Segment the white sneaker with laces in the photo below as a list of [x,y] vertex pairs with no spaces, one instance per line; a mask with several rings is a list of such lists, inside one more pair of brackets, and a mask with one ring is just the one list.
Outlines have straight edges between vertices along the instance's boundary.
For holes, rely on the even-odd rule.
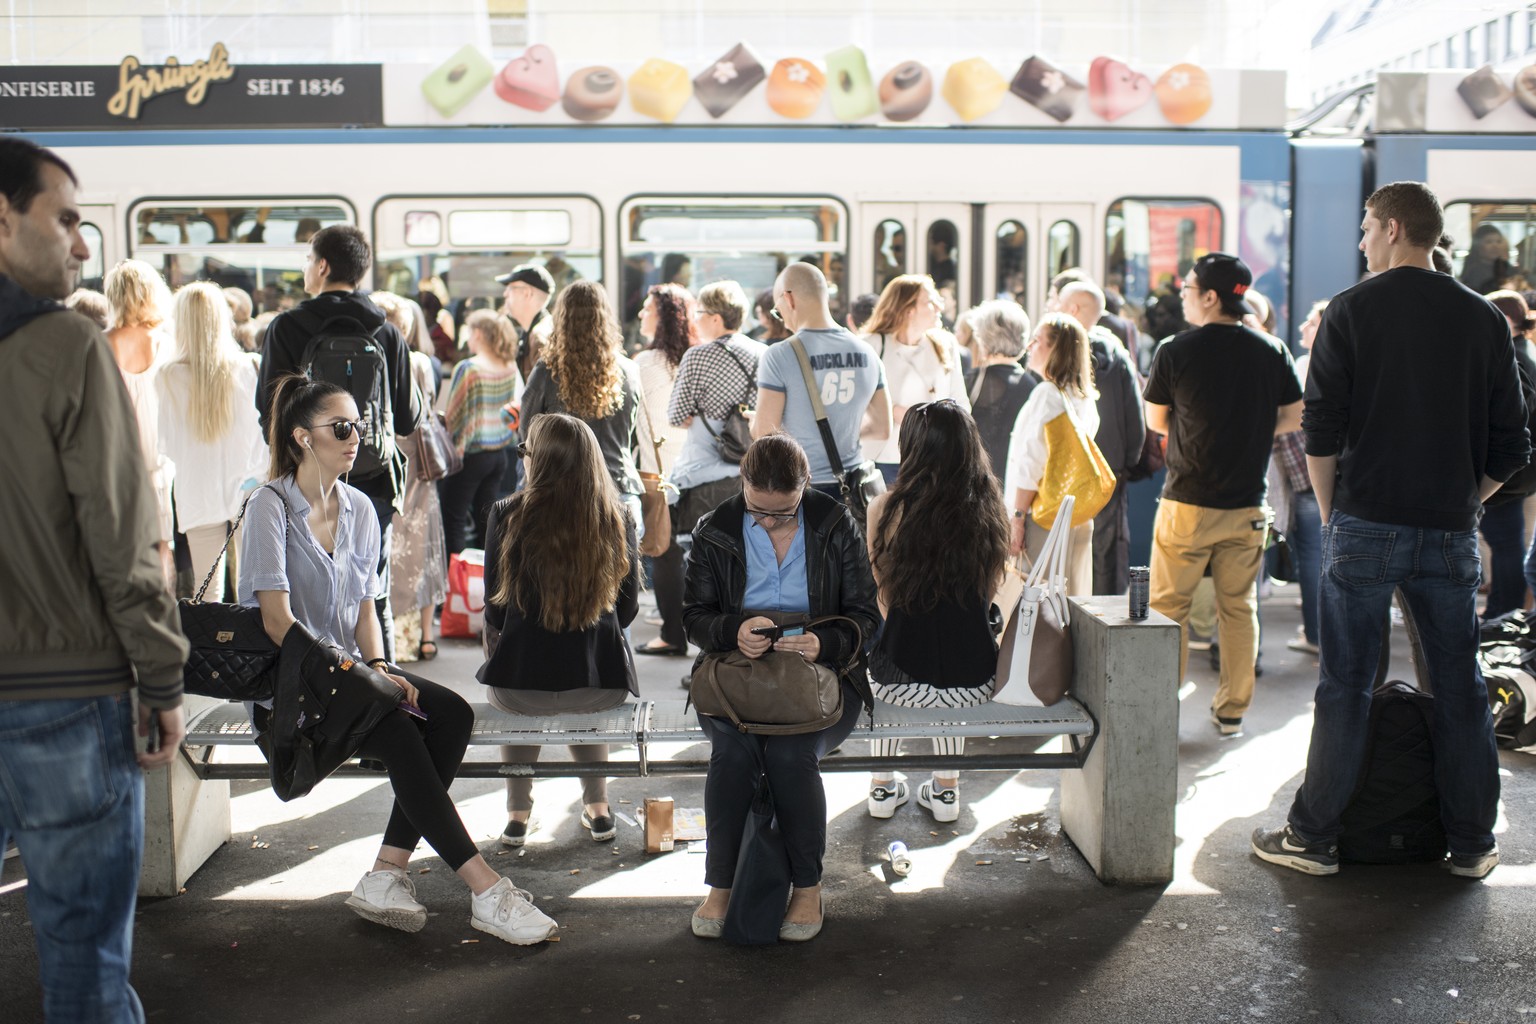
[[426,908],[416,900],[414,882],[407,873],[386,869],[367,873],[360,880],[345,904],[361,917],[373,922],[410,933],[419,932],[425,925],[428,914]]
[[936,788],[931,779],[920,784],[917,796],[917,803],[929,810],[936,822],[943,823],[952,823],[958,819],[960,810],[957,788]]
[[558,931],[558,924],[533,905],[531,894],[514,886],[509,878],[501,877],[497,883],[483,893],[472,896],[472,924],[474,928],[516,945],[532,945],[544,941]]
[[900,780],[872,783],[867,800],[867,809],[871,817],[878,819],[890,819],[897,809],[908,801],[910,794],[907,782]]

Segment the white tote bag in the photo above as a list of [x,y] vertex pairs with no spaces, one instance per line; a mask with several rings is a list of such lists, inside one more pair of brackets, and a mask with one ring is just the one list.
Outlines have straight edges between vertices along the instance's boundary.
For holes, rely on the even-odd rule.
[[1067,569],[1069,562],[1074,497],[1065,496],[1045,543],[1027,577],[1021,597],[1009,617],[1000,643],[993,700],[998,703],[1019,706],[1048,706],[1060,700],[1067,693],[1073,670],[1072,642],[1067,630],[1070,612],[1067,596]]

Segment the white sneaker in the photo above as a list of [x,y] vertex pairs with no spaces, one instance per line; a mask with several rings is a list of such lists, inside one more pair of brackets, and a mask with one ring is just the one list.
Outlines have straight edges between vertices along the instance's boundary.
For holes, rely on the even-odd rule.
[[408,874],[387,869],[366,873],[359,881],[345,904],[361,917],[373,922],[410,933],[419,932],[425,925],[428,915],[426,908],[416,900],[414,883]]
[[514,886],[509,878],[502,877],[495,885],[483,893],[472,896],[472,926],[512,944],[532,945],[543,941],[558,932],[558,924],[533,906],[531,894]]
[[957,788],[948,788],[936,789],[931,779],[920,784],[916,802],[930,811],[935,821],[941,823],[952,823],[958,819],[960,810]]
[[897,780],[889,783],[875,783],[871,785],[867,801],[867,809],[871,817],[878,819],[890,819],[897,809],[908,801],[910,794],[908,784],[904,781]]

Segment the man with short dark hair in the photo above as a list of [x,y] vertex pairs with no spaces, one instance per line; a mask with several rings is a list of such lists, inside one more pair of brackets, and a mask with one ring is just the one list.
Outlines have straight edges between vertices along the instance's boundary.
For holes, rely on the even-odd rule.
[[[407,436],[415,431],[425,405],[412,380],[407,346],[400,333],[359,287],[372,262],[371,247],[360,229],[346,223],[321,228],[309,239],[310,247],[303,269],[304,289],[313,297],[277,317],[268,327],[256,398],[262,432],[268,435],[272,416],[271,397],[277,379],[287,374],[305,372],[304,358],[310,343],[329,322],[350,321],[358,325],[379,344],[386,366],[394,435]],[[346,481],[369,497],[379,519],[382,543],[378,568],[381,590],[377,602],[387,657],[393,658],[393,625],[389,599],[389,572],[392,519],[405,490],[403,458],[397,457],[386,466],[366,476],[352,476]]]
[[[156,505],[141,455],[135,416],[107,341],[92,321],[62,307],[90,253],[81,235],[74,173],[56,155],[23,139],[0,137],[0,408],[5,408],[7,458],[0,461],[0,579],[0,850],[13,837],[27,872],[27,901],[38,951],[45,1018],[50,1021],[143,1022],[143,1011],[129,982],[133,917],[143,849],[144,784],[139,769],[169,764],[183,738],[182,669],[188,650],[160,569]],[[135,763],[135,717],[139,735],[159,738]]]
[[1313,875],[1337,873],[1341,817],[1354,794],[1367,741],[1372,686],[1377,674],[1382,628],[1394,591],[1401,591],[1419,633],[1424,675],[1433,687],[1434,769],[1453,875],[1481,879],[1499,863],[1493,831],[1499,794],[1498,757],[1485,684],[1476,662],[1479,634],[1475,604],[1480,574],[1477,526],[1482,504],[1531,457],[1512,337],[1503,316],[1490,302],[1430,265],[1443,226],[1439,201],[1422,182],[1397,182],[1382,187],[1366,201],[1360,246],[1373,277],[1337,295],[1325,309],[1312,351],[1306,394],[1306,458],[1323,525],[1323,560],[1320,588],[1320,674],[1306,774],[1283,827],[1253,832],[1252,849],[1264,860]]
[[846,319],[848,330],[856,334],[860,331],[861,326],[868,322],[879,299],[878,295],[874,293],[864,293],[855,298],[849,309]]

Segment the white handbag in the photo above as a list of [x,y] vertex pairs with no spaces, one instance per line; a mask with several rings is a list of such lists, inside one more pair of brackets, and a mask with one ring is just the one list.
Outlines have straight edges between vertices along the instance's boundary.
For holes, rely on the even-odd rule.
[[1065,495],[1050,531],[1026,579],[1023,592],[1010,615],[1000,643],[993,702],[1017,706],[1050,706],[1066,696],[1073,670],[1073,653],[1068,627],[1070,610],[1067,595],[1067,569],[1069,562],[1074,497]]

